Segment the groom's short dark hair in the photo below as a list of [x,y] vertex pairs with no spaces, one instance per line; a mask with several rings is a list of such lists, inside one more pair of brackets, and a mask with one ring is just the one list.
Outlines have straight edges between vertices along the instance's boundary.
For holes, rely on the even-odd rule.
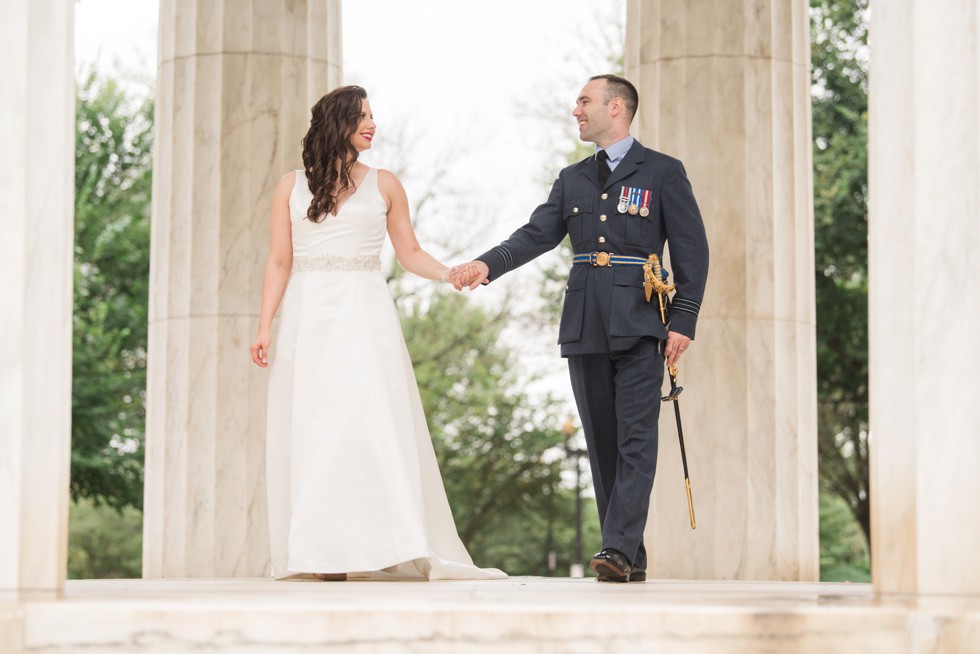
[[638,106],[638,93],[634,85],[625,78],[612,74],[604,74],[591,77],[590,81],[598,80],[602,79],[607,81],[607,87],[604,96],[604,103],[607,103],[615,97],[619,97],[623,99],[625,105],[631,122],[636,113]]

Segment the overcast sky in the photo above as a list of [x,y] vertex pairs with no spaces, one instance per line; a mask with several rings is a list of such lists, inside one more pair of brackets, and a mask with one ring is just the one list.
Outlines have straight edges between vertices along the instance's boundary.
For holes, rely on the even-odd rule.
[[[379,127],[374,150],[364,158],[367,163],[400,170],[411,201],[427,191],[426,174],[441,162],[449,162],[436,201],[428,206],[419,230],[421,243],[438,256],[459,248],[469,259],[490,247],[526,221],[533,208],[546,198],[549,187],[563,162],[561,155],[576,145],[575,128],[570,113],[579,90],[590,75],[608,71],[608,62],[622,54],[621,35],[626,0],[496,0],[492,3],[451,0],[348,0],[342,4],[344,80],[367,88]],[[156,71],[158,6],[157,0],[79,0],[76,4],[76,55],[78,67],[92,66],[144,80],[149,90]],[[545,387],[570,398],[565,370],[552,332],[537,338],[522,363],[546,376]],[[512,285],[532,285],[531,274],[521,271],[502,280]],[[414,147],[394,151],[385,134],[407,138]],[[475,292],[489,302],[502,291],[493,287]],[[528,334],[519,335],[526,347]]]
[[[445,0],[349,0],[342,5],[344,81],[367,87],[379,127],[375,158],[387,166],[397,163],[385,160],[385,130],[407,133],[416,147],[396,164],[405,171],[424,171],[449,156],[454,164],[446,184],[465,190],[476,205],[496,207],[494,238],[507,235],[542,198],[562,161],[554,156],[574,145],[574,125],[570,115],[577,93],[589,75],[604,71],[621,46],[616,42],[625,11],[624,0],[496,0],[492,3]],[[78,66],[96,65],[101,69],[133,75],[152,83],[156,70],[158,5],[157,0],[79,0],[76,4],[76,49]],[[406,180],[411,195],[412,179]]]

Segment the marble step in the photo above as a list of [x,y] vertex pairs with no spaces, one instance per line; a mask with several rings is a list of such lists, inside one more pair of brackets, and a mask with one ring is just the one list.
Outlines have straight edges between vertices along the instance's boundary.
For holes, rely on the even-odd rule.
[[585,652],[683,654],[726,652],[776,654],[980,652],[980,598],[920,597],[875,598],[869,585],[785,583],[653,581],[621,585],[584,580],[517,577],[499,581],[384,582],[356,581],[337,583],[251,579],[69,581],[62,596],[0,595],[0,650],[1,654],[165,652],[239,652],[247,654],[293,652],[338,652],[357,654],[444,653],[573,654]]

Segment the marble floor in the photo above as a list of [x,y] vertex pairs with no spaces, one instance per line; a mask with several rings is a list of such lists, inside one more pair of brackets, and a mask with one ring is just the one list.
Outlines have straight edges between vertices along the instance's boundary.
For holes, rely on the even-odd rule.
[[336,583],[251,579],[70,581],[60,596],[0,594],[0,653],[5,654],[85,652],[237,652],[450,653],[681,653],[826,654],[832,652],[908,654],[980,652],[980,597],[875,597],[869,585],[782,583],[653,581],[626,585],[599,584],[592,580],[518,577],[500,581],[412,582],[355,581]]

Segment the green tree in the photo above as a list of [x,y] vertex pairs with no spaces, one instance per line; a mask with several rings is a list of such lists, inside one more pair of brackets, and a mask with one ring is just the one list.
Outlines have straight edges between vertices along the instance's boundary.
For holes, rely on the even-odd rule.
[[[513,575],[531,575],[546,576],[551,574],[547,566],[547,556],[549,552],[555,552],[555,567],[553,576],[568,576],[571,563],[584,563],[586,575],[592,576],[588,563],[592,555],[601,549],[601,535],[594,498],[583,496],[583,561],[574,561],[575,525],[575,500],[574,489],[561,486],[554,489],[540,499],[538,509],[522,515],[520,520],[501,521],[478,552],[481,558]],[[583,474],[583,484],[588,475],[586,470]]]
[[72,503],[69,533],[68,562],[68,578],[73,579],[110,578],[137,578],[141,577],[142,561],[142,512],[130,506],[121,509],[113,508],[107,504],[97,505],[88,497]]
[[870,582],[870,563],[868,545],[860,526],[853,516],[847,503],[838,496],[827,492],[821,492],[819,500],[820,550],[820,580],[825,581],[838,582],[842,581],[859,582]]
[[868,440],[867,194],[867,0],[811,0],[815,239],[820,480],[822,488],[844,500],[870,543]]
[[91,72],[79,81],[76,119],[75,230],[71,492],[74,499],[86,498],[118,508],[142,506],[143,452],[149,258],[149,224],[151,176],[152,102],[126,91],[115,80]]
[[[546,574],[548,545],[554,548],[567,568],[574,538],[574,491],[562,487],[561,472],[564,465],[561,403],[547,396],[536,402],[523,391],[513,352],[499,342],[507,306],[495,314],[456,293],[441,290],[426,300],[402,307],[402,324],[447,492],[451,501],[459,535],[478,563],[500,566],[515,574]],[[583,511],[587,525],[595,521],[594,502]],[[593,536],[586,547],[598,545]],[[595,536],[598,526],[587,533]]]

